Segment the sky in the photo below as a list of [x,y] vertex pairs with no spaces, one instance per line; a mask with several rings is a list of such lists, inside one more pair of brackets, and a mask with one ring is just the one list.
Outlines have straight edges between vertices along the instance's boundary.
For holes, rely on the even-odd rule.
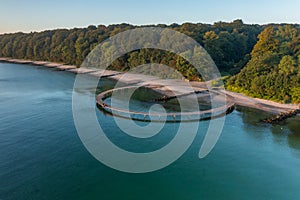
[[107,0],[103,1],[99,0],[6,0],[0,0],[0,33],[21,32],[29,32],[61,28],[87,27],[89,25],[129,23],[134,25],[151,24],[166,24],[190,22],[195,23],[211,23],[221,21],[230,22],[236,19],[242,19],[244,23],[257,24],[280,23],[296,23],[300,24],[300,0]]

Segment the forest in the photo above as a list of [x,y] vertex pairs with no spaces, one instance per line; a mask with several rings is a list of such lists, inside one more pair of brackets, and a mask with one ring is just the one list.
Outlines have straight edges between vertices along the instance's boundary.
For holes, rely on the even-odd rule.
[[[123,31],[139,27],[128,24],[119,24],[106,26],[102,25],[94,26],[90,26],[86,28],[62,29],[28,33],[17,33],[0,35],[0,57],[7,57],[58,62],[80,66],[84,59],[95,46],[112,36]],[[172,24],[168,26],[163,24],[148,26],[157,27],[170,28],[190,36],[206,49],[222,73],[227,74],[233,74],[239,71],[239,69],[245,65],[249,58],[248,54],[250,53],[257,40],[258,34],[262,31],[263,27],[256,25],[249,25],[245,24],[240,20],[236,20],[230,23],[220,22],[212,24],[214,25],[197,23],[199,24],[185,23],[181,25],[176,24]],[[152,50],[143,49],[129,53],[115,62],[112,67],[122,71],[150,61],[167,65],[177,69],[182,68],[179,57],[169,52],[164,52],[157,50]],[[196,79],[196,77],[190,73],[186,75],[188,79]]]
[[[147,26],[169,28],[185,34],[191,37],[204,47],[214,61],[223,76],[226,77],[225,81],[227,89],[256,97],[282,102],[300,102],[300,54],[300,26],[289,24],[271,24],[265,25],[249,24],[245,24],[239,19],[232,22],[217,22],[213,24],[191,23],[164,25],[165,24],[151,25]],[[41,32],[21,33],[22,32],[0,35],[0,57],[9,57],[23,59],[39,60],[56,62],[80,66],[86,56],[100,43],[112,36],[123,31],[145,26],[136,26],[128,24],[118,24],[106,26],[101,25],[84,28],[64,29],[49,30]],[[151,62],[159,63],[167,65],[179,71],[189,80],[202,80],[200,76],[189,63],[184,62],[183,58],[175,54],[155,49],[141,49],[136,51],[130,52],[114,61],[110,67],[112,69],[123,71],[129,70],[139,65]]]
[[272,100],[284,103],[292,103],[290,102],[299,103],[300,101],[300,33],[299,26],[285,25],[271,25],[273,26],[268,26],[258,35],[258,41],[251,52],[250,56],[251,58],[238,74],[234,75],[227,80],[227,89],[245,94],[254,97]]

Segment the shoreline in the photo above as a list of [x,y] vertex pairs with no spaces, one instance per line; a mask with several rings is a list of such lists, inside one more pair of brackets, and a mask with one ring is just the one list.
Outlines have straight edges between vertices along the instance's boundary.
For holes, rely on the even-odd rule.
[[244,107],[251,108],[264,111],[273,114],[279,114],[299,109],[299,106],[296,104],[284,104],[276,102],[269,100],[262,99],[250,97],[243,94],[229,91],[226,90],[227,95],[229,95],[234,98],[234,102],[238,105]]
[[[118,81],[122,77],[122,81],[128,84],[140,84],[140,86],[145,86],[153,89],[158,90],[163,93],[167,90],[163,87],[158,88],[156,87],[166,82],[160,81],[155,77],[144,75],[140,75],[137,77],[134,75],[125,78],[125,79],[121,76],[125,73],[109,70],[103,70],[99,69],[81,68],[71,65],[66,65],[62,63],[58,63],[45,61],[37,61],[21,59],[6,58],[0,57],[0,62],[14,63],[19,64],[28,64],[47,67],[50,68],[55,68],[62,71],[65,71],[77,74],[88,74],[97,77],[103,76]],[[225,90],[224,93],[233,99],[235,104],[239,106],[261,110],[273,114],[278,114],[289,111],[299,109],[299,106],[295,104],[285,104],[279,103],[269,100],[261,99],[257,98],[249,97],[243,94],[238,93]],[[206,83],[202,82],[190,82],[191,86],[197,89],[205,89]],[[171,81],[171,85],[176,85],[176,81]]]

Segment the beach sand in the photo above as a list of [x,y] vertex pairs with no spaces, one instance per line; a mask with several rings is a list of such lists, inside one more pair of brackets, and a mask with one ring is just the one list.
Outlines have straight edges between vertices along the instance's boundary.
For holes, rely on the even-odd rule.
[[[231,97],[236,105],[247,107],[264,111],[269,113],[276,114],[287,112],[294,110],[299,109],[299,105],[293,104],[283,104],[268,100],[261,99],[249,97],[245,95],[239,93],[228,91],[223,89],[218,91],[225,94],[229,97]],[[76,66],[66,65],[60,63],[41,61],[36,61],[20,59],[4,58],[0,58],[0,61],[5,62],[23,64],[30,64],[43,66],[71,72],[74,73],[83,73],[98,77],[103,73],[103,70],[92,69],[86,68],[77,68]],[[152,85],[152,88],[155,88],[155,85],[159,85],[163,83],[156,83],[155,79],[149,77],[149,79],[145,78],[146,75],[142,75],[142,78],[139,78],[135,75],[131,77],[136,81],[136,80],[140,81],[139,85]],[[122,79],[122,73],[109,70],[105,73],[106,77],[117,81]],[[197,90],[206,89],[209,83],[201,82],[189,82],[189,84]],[[130,82],[129,78],[127,75],[126,80],[128,82]]]

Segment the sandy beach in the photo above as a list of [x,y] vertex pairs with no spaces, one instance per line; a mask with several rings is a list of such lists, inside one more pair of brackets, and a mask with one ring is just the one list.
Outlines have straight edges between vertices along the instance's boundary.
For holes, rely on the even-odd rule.
[[[299,105],[293,104],[283,104],[267,100],[249,97],[239,93],[228,91],[220,90],[233,99],[235,104],[240,106],[247,107],[264,111],[269,113],[276,114],[287,112],[294,110],[299,109]],[[49,62],[45,61],[36,61],[20,59],[4,58],[0,58],[0,62],[5,62],[23,64],[29,64],[42,66],[51,68],[55,68],[59,70],[68,71],[72,73],[84,73],[89,74],[93,76],[99,77],[99,74],[102,74],[103,70],[92,69],[86,68],[78,68],[75,66],[70,65],[66,65],[62,63]],[[153,77],[149,77],[149,83],[143,74],[143,79],[140,79],[135,76],[128,76],[123,80],[128,83],[133,81],[134,78],[136,82],[137,81],[142,83],[139,83],[142,85],[146,83],[156,85],[155,80],[153,80]],[[109,70],[105,75],[109,78],[115,80],[120,80],[122,73]],[[191,86],[192,86],[196,89],[202,89],[206,88],[206,83],[202,82],[190,82]]]

